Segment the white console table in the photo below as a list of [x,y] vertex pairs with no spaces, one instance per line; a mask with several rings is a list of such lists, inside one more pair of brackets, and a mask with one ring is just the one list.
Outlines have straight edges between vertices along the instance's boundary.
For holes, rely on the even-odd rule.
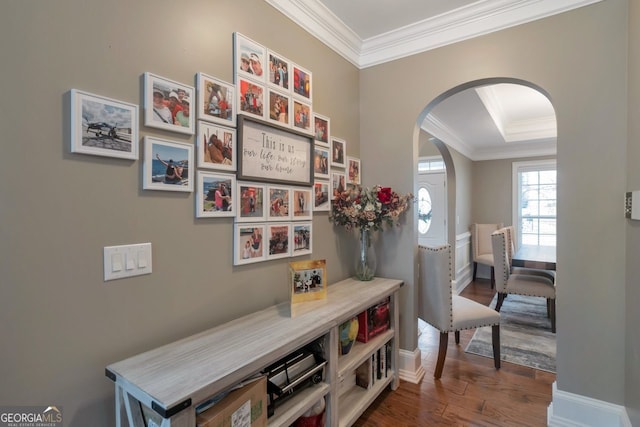
[[[399,351],[397,335],[399,322],[398,291],[403,284],[400,280],[376,278],[367,282],[348,279],[329,286],[327,299],[306,302],[292,319],[290,315],[290,304],[286,302],[240,318],[170,344],[146,352],[107,366],[105,375],[115,382],[116,419],[118,427],[145,427],[142,404],[157,416],[162,427],[194,427],[196,423],[195,407],[213,396],[226,390],[281,358],[317,339],[324,340],[326,364],[324,381],[308,387],[276,408],[276,412],[268,421],[269,426],[288,426],[324,396],[327,403],[326,426],[351,426],[388,384],[395,391],[399,383],[396,365]],[[391,328],[367,343],[357,342],[346,356],[339,356],[338,331],[339,325],[389,296]],[[391,346],[390,374],[367,389],[351,384],[340,384],[351,379],[354,369],[386,344]]]

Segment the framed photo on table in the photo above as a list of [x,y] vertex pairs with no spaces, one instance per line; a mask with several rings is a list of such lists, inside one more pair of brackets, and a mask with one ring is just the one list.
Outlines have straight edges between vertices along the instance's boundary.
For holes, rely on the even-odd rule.
[[71,89],[70,93],[71,97],[71,153],[77,153],[136,160],[138,157],[138,106],[133,104],[115,100],[75,89]]
[[313,177],[312,160],[313,141],[312,137],[293,130],[241,115],[238,119],[238,180],[253,181],[304,186],[311,186]]
[[199,121],[198,126],[198,134],[196,146],[198,151],[197,160],[199,168],[215,169],[229,171],[236,171],[236,129],[229,128],[204,121]]
[[231,127],[236,127],[236,117],[235,86],[222,80],[215,78],[204,73],[197,73],[197,90],[198,94],[197,113],[197,118]]
[[194,105],[195,97],[195,91],[193,87],[147,72],[144,75],[144,92],[145,126],[153,127],[191,135],[195,133],[195,124],[194,115],[191,110],[191,106]]
[[148,190],[156,190],[189,192],[193,192],[193,176],[194,172],[193,161],[193,145],[191,144],[160,139],[155,137],[145,136],[145,154],[143,166],[143,189]]
[[289,283],[291,295],[291,306],[292,316],[295,315],[295,306],[300,303],[316,300],[325,299],[327,295],[326,260],[307,260],[303,261],[295,261],[289,263]]
[[202,171],[198,171],[198,181],[196,197],[196,217],[200,218],[207,217],[226,217],[235,216],[235,206],[234,201],[236,188],[235,187],[235,176],[228,174],[220,174]]

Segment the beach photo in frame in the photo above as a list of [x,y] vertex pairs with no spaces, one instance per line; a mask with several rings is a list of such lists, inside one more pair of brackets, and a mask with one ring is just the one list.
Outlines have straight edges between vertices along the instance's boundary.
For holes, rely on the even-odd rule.
[[270,123],[239,115],[238,120],[238,142],[237,146],[238,160],[238,180],[253,181],[304,186],[311,186],[313,174],[312,161],[313,140],[311,136]]
[[303,132],[311,134],[313,133],[312,112],[311,105],[306,103],[299,100],[293,99],[293,106],[292,125],[297,129]]
[[213,77],[203,73],[197,73],[196,77],[198,97],[197,109],[197,118],[231,127],[236,127],[236,118],[235,85]]
[[144,75],[144,92],[145,126],[163,129],[191,135],[195,133],[195,122],[194,118],[195,114],[191,111],[193,106],[195,106],[195,92],[194,87],[190,86],[159,76],[147,71]]
[[267,223],[267,249],[266,259],[274,259],[290,257],[291,239],[291,224],[287,223]]
[[352,157],[348,156],[347,159],[347,184],[361,185],[361,163],[359,158]]
[[329,148],[324,147],[319,145],[314,145],[314,174],[315,178],[329,178]]
[[[262,82],[266,82],[265,75],[267,74],[266,59],[266,48],[258,43],[239,33],[235,32],[233,36],[234,44],[234,74],[239,78],[241,77],[248,78]],[[238,79],[234,80],[237,84]]]
[[267,57],[268,63],[268,83],[271,85],[276,86],[285,91],[290,91],[290,76],[291,64],[289,60],[282,56],[268,49]]
[[313,205],[312,190],[311,188],[306,188],[292,187],[291,204],[292,220],[311,220],[312,218]]
[[166,140],[148,136],[144,138],[145,147],[144,152],[143,175],[143,189],[148,190],[155,190],[189,192],[193,192],[193,175],[194,173],[193,162],[194,157],[192,144]]
[[312,101],[312,73],[309,71],[294,63],[293,66],[292,89],[294,94],[300,96],[310,102]]
[[337,196],[346,190],[346,177],[344,172],[332,172],[330,181],[331,199],[332,200]]
[[314,183],[314,202],[313,211],[330,211],[330,202],[329,195],[331,194],[328,180],[316,180]]
[[240,77],[237,84],[238,100],[238,113],[252,116],[263,120],[264,112],[264,107],[265,89],[264,85]]
[[229,171],[236,171],[236,129],[226,127],[202,121],[198,121],[198,135],[196,144],[198,152],[197,157],[198,167],[201,168],[215,169]]
[[274,122],[281,126],[290,127],[290,117],[289,113],[291,104],[291,100],[290,96],[272,89],[268,89],[268,108],[267,117],[270,122]]
[[314,137],[317,143],[320,143],[324,145],[329,146],[330,125],[330,119],[327,117],[313,112],[314,130]]
[[335,167],[346,168],[346,141],[339,138],[331,137],[331,167]]
[[138,130],[138,105],[116,100],[75,89],[71,89],[70,93],[71,99],[71,152],[101,156],[137,160],[139,155]]
[[322,300],[327,298],[327,281],[326,260],[305,260],[303,261],[295,261],[289,263],[288,280],[290,291],[291,313],[292,317],[295,316],[303,305],[302,303],[317,300]]
[[267,221],[289,221],[291,218],[291,196],[292,192],[290,187],[276,186],[267,186],[266,198],[267,202]]
[[200,218],[207,217],[229,217],[236,216],[234,200],[236,196],[236,181],[234,175],[213,173],[212,172],[198,171],[197,178],[196,201],[196,217]]
[[291,256],[298,256],[312,253],[312,222],[292,222],[292,239]]
[[262,184],[237,181],[237,187],[236,198],[237,202],[235,222],[255,222],[266,221],[267,217],[267,213],[265,201],[266,190],[266,186]]
[[235,224],[234,231],[234,265],[240,265],[254,263],[266,260],[266,253],[264,241],[266,233],[266,224]]

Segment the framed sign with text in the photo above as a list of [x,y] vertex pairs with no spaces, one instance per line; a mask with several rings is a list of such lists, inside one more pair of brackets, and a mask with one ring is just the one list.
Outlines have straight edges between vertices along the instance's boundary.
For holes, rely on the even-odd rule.
[[237,153],[238,159],[237,176],[238,180],[247,180],[264,182],[311,186],[313,182],[313,169],[312,164],[313,154],[313,136],[304,134],[291,129],[269,124],[263,121],[239,115],[238,120],[238,149]]

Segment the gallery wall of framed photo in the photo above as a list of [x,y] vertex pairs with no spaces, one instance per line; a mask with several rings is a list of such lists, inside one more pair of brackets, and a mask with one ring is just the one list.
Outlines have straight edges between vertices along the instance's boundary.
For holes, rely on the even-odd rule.
[[[300,64],[237,32],[233,36],[233,84],[202,72],[195,72],[193,86],[149,71],[143,74],[143,125],[147,128],[140,151],[138,106],[81,90],[71,88],[71,152],[75,153],[142,161],[142,190],[195,192],[195,217],[199,219],[233,217],[234,221],[234,266],[275,259],[312,254],[312,221],[314,212],[329,212],[332,198],[352,184],[360,184],[360,159],[346,155],[346,140],[331,135],[330,117],[315,112],[313,108],[313,73]],[[188,135],[190,140],[172,140],[165,131],[161,136],[153,136],[154,129]]]

